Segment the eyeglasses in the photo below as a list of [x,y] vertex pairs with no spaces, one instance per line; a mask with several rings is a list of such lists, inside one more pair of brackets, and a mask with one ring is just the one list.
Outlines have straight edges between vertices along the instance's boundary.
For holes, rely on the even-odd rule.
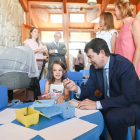
[[56,35],[55,36],[55,37],[60,38],[62,38]]

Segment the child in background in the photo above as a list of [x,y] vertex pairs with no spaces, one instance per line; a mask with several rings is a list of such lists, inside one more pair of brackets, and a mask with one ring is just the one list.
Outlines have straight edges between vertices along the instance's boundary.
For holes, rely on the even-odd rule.
[[48,99],[54,99],[58,101],[55,103],[60,103],[65,102],[63,101],[69,99],[69,91],[65,89],[64,90],[63,82],[62,82],[65,78],[62,72],[63,70],[65,74],[66,70],[66,68],[63,62],[59,61],[60,60],[57,60],[53,61],[51,65],[49,70],[50,72],[49,80],[46,81],[45,86],[44,94],[51,93],[43,98]]

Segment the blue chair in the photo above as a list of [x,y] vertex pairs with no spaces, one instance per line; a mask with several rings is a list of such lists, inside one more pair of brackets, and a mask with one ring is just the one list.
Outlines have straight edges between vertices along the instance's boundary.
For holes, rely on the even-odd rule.
[[41,94],[44,94],[45,86],[45,84],[48,79],[41,79],[39,82],[40,86]]
[[[137,127],[137,125],[135,125],[135,140],[140,140],[140,131]],[[106,140],[108,140],[108,131],[106,126],[104,126],[104,129],[102,134],[105,139]],[[131,130],[131,126],[128,127],[128,131],[127,135],[126,140],[132,140]]]
[[[135,125],[135,140],[140,140],[140,131],[137,127],[137,125]],[[128,132],[126,140],[132,140],[131,130],[131,126],[128,127]]]
[[5,85],[1,85],[3,86],[0,86],[0,97],[1,95],[0,100],[0,109],[5,108],[8,104],[8,90],[6,86]]
[[83,73],[83,75],[90,75],[90,74],[89,70],[80,70],[81,73]]
[[[76,85],[81,86],[81,85],[83,78],[83,74],[80,72],[70,72],[68,78],[76,83]],[[74,94],[71,90],[70,92],[70,99],[73,99],[74,98]]]
[[67,70],[67,73],[68,79],[71,72],[71,70]]

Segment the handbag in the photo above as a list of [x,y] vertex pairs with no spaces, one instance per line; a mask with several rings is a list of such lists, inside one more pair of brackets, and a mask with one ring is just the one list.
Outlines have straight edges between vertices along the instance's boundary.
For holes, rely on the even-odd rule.
[[79,67],[82,68],[84,68],[84,64],[80,63],[79,62]]
[[30,85],[29,85],[32,90],[34,93],[34,98],[37,99],[39,99],[36,97],[41,95],[40,89],[39,80],[35,77],[33,78],[31,78],[31,80]]

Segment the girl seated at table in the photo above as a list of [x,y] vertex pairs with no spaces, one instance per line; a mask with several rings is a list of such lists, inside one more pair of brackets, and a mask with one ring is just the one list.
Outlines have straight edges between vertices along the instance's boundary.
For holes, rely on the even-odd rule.
[[62,82],[65,78],[62,72],[63,70],[65,74],[66,72],[66,68],[63,62],[59,61],[60,60],[56,60],[54,61],[53,61],[50,67],[49,72],[50,70],[49,80],[46,81],[45,86],[44,94],[50,93],[50,94],[45,96],[44,99],[54,99],[58,101],[55,103],[61,103],[65,101],[63,100],[68,100],[69,98],[69,91],[65,89],[64,90],[63,82]]

